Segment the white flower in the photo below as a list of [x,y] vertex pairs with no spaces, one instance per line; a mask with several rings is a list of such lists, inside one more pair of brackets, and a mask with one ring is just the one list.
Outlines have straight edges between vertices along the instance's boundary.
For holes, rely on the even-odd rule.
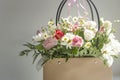
[[100,26],[104,27],[102,26],[104,26],[104,21],[105,23],[104,18],[100,18]]
[[51,19],[48,23],[49,27],[50,26],[54,25],[54,23]]
[[107,36],[108,35],[109,35],[112,29],[112,23],[110,21],[106,20],[105,22],[103,18],[100,19],[101,23],[101,26],[105,28]]
[[46,33],[42,33],[43,40],[44,39],[46,39],[51,36],[47,35],[49,34],[45,32]]
[[111,56],[118,56],[118,55],[120,52],[120,42],[119,44],[118,40],[116,40],[114,35],[112,34],[111,33],[109,37],[110,41],[107,45],[106,43],[101,50],[102,55],[103,53],[103,58],[108,61],[106,62],[109,67],[112,65],[113,61],[113,57]]
[[78,22],[78,17],[73,17],[73,21],[74,23]]
[[91,30],[85,29],[84,34],[85,41],[86,40],[88,41],[91,40],[95,37],[95,33]]
[[114,34],[112,33],[111,33],[108,38],[111,40],[116,38]]
[[110,43],[109,41],[109,43],[112,48],[112,51],[115,52],[111,55],[118,55],[120,52],[120,43],[117,39],[116,41],[114,34],[111,33],[109,36]]
[[63,36],[62,39],[61,45],[65,45],[67,49],[68,48],[71,48],[72,44],[72,40],[74,36],[72,33],[65,33],[67,34]]
[[107,66],[111,67],[113,63],[113,59],[112,55],[114,52],[113,53],[112,48],[110,44],[106,44],[106,46],[105,44],[101,50],[102,55],[103,53],[102,58],[103,56],[104,60],[106,60],[106,62]]
[[85,27],[90,28],[95,28],[96,26],[96,22],[94,21],[89,21],[85,22]]
[[108,54],[103,54],[103,57],[106,61],[107,66],[110,67],[112,66],[113,62],[114,61],[112,56]]
[[37,41],[41,41],[43,39],[41,33],[37,34],[39,35],[33,36],[33,40],[37,42]]
[[90,48],[91,46],[91,42],[87,42],[86,44],[85,42],[85,48]]
[[79,22],[80,26],[84,26],[85,24],[85,20],[81,18],[79,18]]
[[104,27],[108,30],[112,28],[112,23],[109,21],[105,21],[104,23]]
[[69,18],[62,18],[63,21],[69,23],[70,23]]

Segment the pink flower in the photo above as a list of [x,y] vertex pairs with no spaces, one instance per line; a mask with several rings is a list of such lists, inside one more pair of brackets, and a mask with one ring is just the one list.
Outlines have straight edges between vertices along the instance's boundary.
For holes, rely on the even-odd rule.
[[77,23],[76,22],[73,26],[73,31],[72,29],[73,32],[77,30],[79,28],[79,24]]
[[103,28],[102,26],[99,31],[101,33],[103,33],[105,30],[104,26]]
[[43,43],[43,47],[48,50],[57,45],[58,40],[56,38],[50,37],[46,39]]
[[72,41],[72,46],[77,47],[81,47],[83,45],[83,41],[82,37],[78,36],[75,36]]

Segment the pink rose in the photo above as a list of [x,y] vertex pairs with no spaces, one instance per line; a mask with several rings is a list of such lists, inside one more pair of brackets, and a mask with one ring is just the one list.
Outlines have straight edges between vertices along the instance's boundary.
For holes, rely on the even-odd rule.
[[83,41],[82,37],[78,36],[75,36],[72,41],[72,46],[77,47],[81,47],[83,45]]
[[48,50],[57,45],[57,41],[58,42],[56,38],[50,37],[46,39],[43,43],[43,47]]

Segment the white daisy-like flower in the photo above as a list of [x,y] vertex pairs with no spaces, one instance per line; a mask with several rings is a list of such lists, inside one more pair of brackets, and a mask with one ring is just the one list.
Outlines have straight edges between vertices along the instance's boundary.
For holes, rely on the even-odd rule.
[[78,22],[78,17],[73,17],[73,21],[74,23]]
[[90,48],[92,44],[90,43],[92,42],[88,42],[86,43],[85,44],[85,48]]
[[51,36],[47,34],[49,33],[44,32],[46,33],[42,33],[42,37],[45,39],[46,39]]
[[80,18],[78,19],[80,26],[84,26],[85,24],[85,20]]
[[48,23],[49,27],[50,26],[54,25],[54,23],[51,19]]
[[63,22],[65,22],[70,23],[69,18],[62,18]]
[[72,40],[74,36],[72,33],[65,33],[67,34],[63,36],[62,39],[61,45],[65,45],[67,49],[68,48],[71,48],[72,44]]

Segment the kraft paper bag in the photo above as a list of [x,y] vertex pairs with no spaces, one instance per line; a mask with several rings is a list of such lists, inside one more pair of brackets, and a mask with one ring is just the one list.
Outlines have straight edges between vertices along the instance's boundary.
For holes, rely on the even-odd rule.
[[50,60],[46,63],[44,64],[43,69],[43,79],[46,80],[112,80],[112,69],[104,65],[102,60],[98,58],[70,58],[66,63],[64,58],[56,58],[52,60]]

